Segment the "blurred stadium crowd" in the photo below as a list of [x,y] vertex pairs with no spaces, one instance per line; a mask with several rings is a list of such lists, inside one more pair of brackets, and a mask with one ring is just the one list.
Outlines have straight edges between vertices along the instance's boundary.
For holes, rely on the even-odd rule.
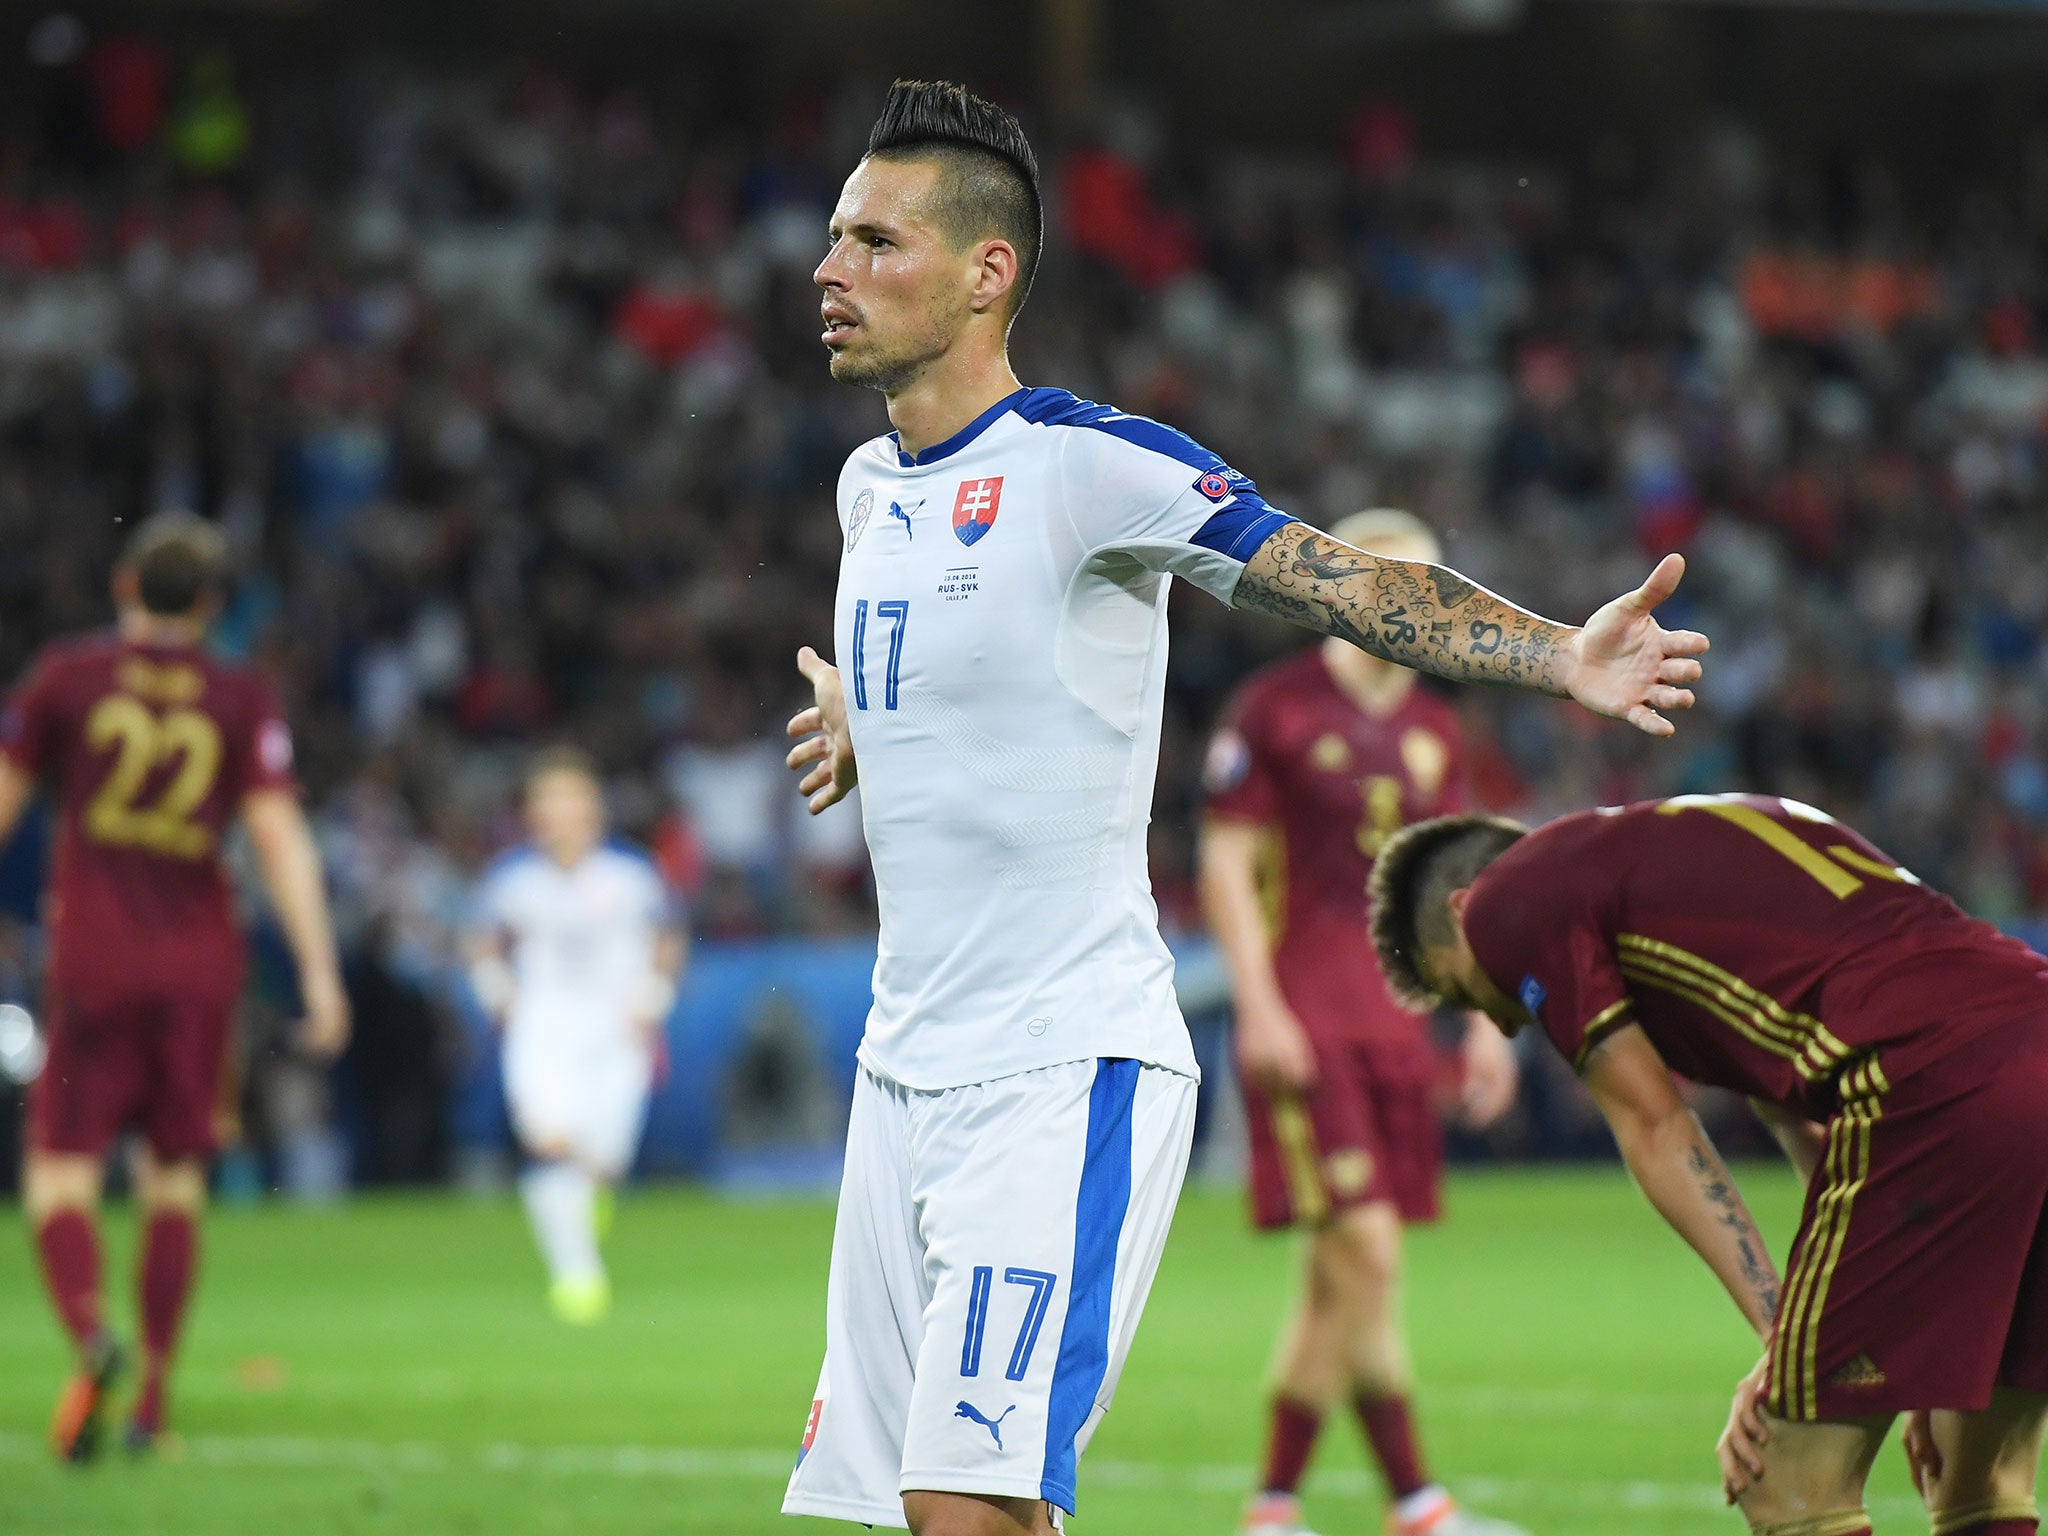
[[[268,88],[223,56],[172,57],[142,38],[52,39],[41,91],[0,116],[0,663],[11,678],[43,639],[105,620],[104,569],[125,525],[160,506],[193,506],[227,525],[244,574],[220,637],[281,679],[359,969],[411,999],[431,1035],[469,874],[511,835],[510,788],[532,743],[573,737],[606,762],[625,829],[652,842],[707,936],[858,932],[871,916],[856,816],[807,821],[780,765],[799,644],[827,645],[839,540],[827,502],[844,453],[886,425],[878,398],[828,382],[809,277],[838,184],[863,143],[878,85],[732,122],[535,67],[469,78],[345,64]],[[1376,503],[1409,505],[1444,531],[1452,563],[1539,611],[1575,620],[1677,547],[1692,560],[1678,618],[1716,640],[1701,706],[1663,746],[1542,701],[1463,695],[1486,803],[1532,816],[1652,793],[1755,787],[1812,801],[1849,820],[1977,912],[2040,937],[2048,916],[2048,294],[2040,289],[2041,187],[1914,201],[1876,164],[1808,173],[1732,126],[1646,156],[1615,144],[1572,166],[1433,157],[1397,105],[1364,106],[1337,140],[1290,157],[1177,139],[1136,106],[1104,112],[1093,138],[1047,156],[1052,250],[1017,336],[1019,373],[1179,425],[1257,479],[1269,500],[1315,522]],[[1204,738],[1231,683],[1292,637],[1182,593],[1155,827],[1155,880],[1168,924],[1193,925],[1191,866]],[[32,911],[18,855],[8,903]]]

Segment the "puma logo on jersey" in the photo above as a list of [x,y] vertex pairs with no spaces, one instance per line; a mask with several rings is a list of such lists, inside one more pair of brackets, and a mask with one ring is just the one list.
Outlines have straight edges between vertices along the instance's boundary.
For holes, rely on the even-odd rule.
[[925,502],[921,499],[906,506],[893,501],[889,505],[889,515],[902,521],[906,530],[906,536],[914,540],[914,528],[911,520],[913,515],[922,508]]
[[1016,1409],[1014,1403],[995,1419],[991,1420],[969,1402],[961,1399],[956,1406],[955,1417],[977,1423],[989,1431],[999,1451],[1003,1449],[1000,1425]]

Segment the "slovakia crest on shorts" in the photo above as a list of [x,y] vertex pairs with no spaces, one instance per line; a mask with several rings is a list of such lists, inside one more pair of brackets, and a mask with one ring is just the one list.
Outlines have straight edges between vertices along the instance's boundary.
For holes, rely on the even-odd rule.
[[971,547],[990,531],[998,514],[1004,476],[963,481],[958,489],[952,515],[953,532],[962,544]]
[[871,516],[874,503],[874,493],[871,488],[862,490],[855,499],[847,521],[847,532],[846,549],[850,554]]

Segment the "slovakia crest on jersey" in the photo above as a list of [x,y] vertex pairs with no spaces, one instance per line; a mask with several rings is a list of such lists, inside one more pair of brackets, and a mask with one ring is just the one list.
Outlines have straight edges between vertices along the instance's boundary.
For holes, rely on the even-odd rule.
[[850,554],[871,516],[875,497],[872,489],[863,489],[856,498],[848,517],[846,549]]
[[963,481],[958,488],[952,516],[953,531],[962,544],[971,547],[990,531],[998,514],[1004,476]]

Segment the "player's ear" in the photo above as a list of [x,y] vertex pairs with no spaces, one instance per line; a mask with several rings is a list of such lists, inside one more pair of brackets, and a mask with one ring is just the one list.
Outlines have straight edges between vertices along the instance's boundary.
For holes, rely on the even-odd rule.
[[975,248],[977,267],[969,306],[977,313],[1003,310],[1018,277],[1019,264],[1015,248],[1006,240],[994,238],[980,242]]
[[140,603],[139,575],[131,565],[122,564],[116,566],[111,573],[110,588],[113,601],[117,609],[134,607]]
[[1462,927],[1465,910],[1471,893],[1471,886],[1453,889],[1447,896],[1447,906],[1455,921]]

